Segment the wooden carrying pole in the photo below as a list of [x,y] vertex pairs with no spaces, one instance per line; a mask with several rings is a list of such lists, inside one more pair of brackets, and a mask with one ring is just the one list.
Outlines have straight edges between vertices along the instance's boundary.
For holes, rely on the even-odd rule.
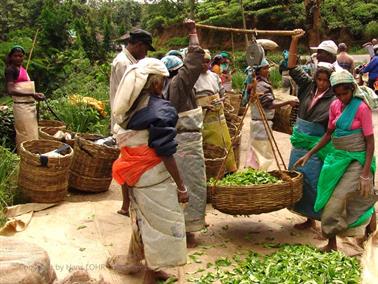
[[287,36],[291,36],[296,34],[293,30],[289,31],[277,30],[267,30],[249,29],[245,29],[231,28],[212,26],[208,25],[198,24],[196,22],[196,28],[205,29],[215,30],[225,32],[239,33],[244,34],[265,35]]

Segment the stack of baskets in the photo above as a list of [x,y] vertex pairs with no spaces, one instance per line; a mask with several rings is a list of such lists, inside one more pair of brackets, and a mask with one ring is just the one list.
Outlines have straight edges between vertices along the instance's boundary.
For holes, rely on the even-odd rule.
[[[219,172],[222,165],[223,161],[226,157],[226,149],[222,148],[222,147],[210,144],[204,144],[203,146],[205,161],[206,172],[206,176],[208,180],[211,178],[216,178]],[[207,201],[211,203],[211,192],[209,188],[208,187],[207,194]],[[222,178],[223,176],[224,172],[221,176]]]
[[226,100],[225,101],[231,105],[234,109],[233,114],[238,115],[239,113],[240,105],[241,107],[242,96],[240,93],[228,92],[225,95]]
[[233,143],[232,146],[235,158],[236,164],[237,164],[237,168],[239,168],[240,164],[241,144],[241,140],[242,134],[240,130],[239,134],[237,134],[237,130],[238,126],[232,123],[228,123],[228,126],[231,139],[232,143]]
[[[258,214],[270,212],[293,206],[302,197],[303,177],[301,173],[293,171],[283,171],[282,176],[279,171],[274,171],[269,173],[283,180],[281,183],[273,184],[242,186],[222,186],[216,185],[212,190],[212,204],[214,208],[224,213],[232,215],[245,215]],[[290,178],[288,180],[285,176]]]
[[97,135],[85,134],[79,134],[76,138],[75,142],[73,162],[70,169],[69,184],[70,187],[81,191],[90,192],[98,192],[107,191],[112,179],[112,164],[118,157],[120,153],[118,147],[111,147],[104,145],[96,145],[93,141],[103,138]]
[[[63,129],[56,127],[39,127],[39,137],[40,139],[51,140],[60,141],[64,143],[68,144],[72,147],[74,147],[74,143],[75,141],[74,136],[75,138],[76,133]],[[62,131],[65,133],[69,133],[72,139],[58,138],[54,137],[54,136],[58,131]]]
[[40,155],[54,150],[64,145],[62,142],[50,140],[30,140],[22,143],[19,150],[21,160],[20,161],[20,170],[18,180],[18,186],[20,190],[22,190],[28,200],[32,202],[43,202],[50,203],[62,201],[67,194],[68,184],[68,174],[73,155],[73,151],[70,147],[65,154],[59,157],[44,157]]

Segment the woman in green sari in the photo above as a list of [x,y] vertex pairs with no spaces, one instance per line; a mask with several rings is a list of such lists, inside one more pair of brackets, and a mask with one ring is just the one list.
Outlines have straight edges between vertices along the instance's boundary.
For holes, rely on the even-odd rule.
[[372,117],[372,108],[376,107],[377,97],[368,89],[358,87],[350,73],[345,70],[332,73],[330,80],[334,92],[337,98],[330,106],[328,130],[317,145],[304,156],[297,161],[296,165],[303,165],[316,153],[332,139],[335,151],[327,155],[318,182],[318,192],[314,208],[318,212],[323,210],[321,217],[322,231],[323,235],[328,238],[328,243],[324,251],[337,250],[336,236],[359,236],[362,232],[357,229],[366,227],[365,236],[376,229],[374,205],[377,198],[374,193],[373,179],[376,167],[374,155],[374,139]]

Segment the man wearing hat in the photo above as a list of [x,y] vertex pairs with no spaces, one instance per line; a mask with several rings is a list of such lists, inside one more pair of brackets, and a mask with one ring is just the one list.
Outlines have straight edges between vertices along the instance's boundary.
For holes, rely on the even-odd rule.
[[320,43],[318,47],[314,47],[311,49],[316,49],[317,51],[317,58],[318,62],[324,62],[331,63],[335,67],[335,71],[339,71],[344,69],[343,68],[339,66],[339,65],[336,60],[338,48],[334,41],[330,40],[325,40]]
[[[122,78],[124,73],[129,65],[134,64],[145,57],[148,51],[156,51],[152,46],[152,38],[151,34],[141,29],[137,29],[131,32],[130,32],[129,36],[124,39],[127,43],[127,47],[121,52],[116,56],[111,65],[110,88],[110,106],[113,110],[113,104],[115,95],[119,84]],[[111,116],[111,131],[113,131],[114,123],[114,119],[112,114]]]
[[[148,51],[155,51],[152,45],[152,38],[151,34],[141,29],[137,29],[129,33],[129,36],[124,39],[127,43],[127,47],[116,56],[111,65],[110,88],[110,96],[111,118],[111,130],[113,134],[115,121],[113,115],[113,106],[117,89],[126,70],[129,65],[136,64],[140,60],[146,57]],[[120,214],[129,216],[128,215],[129,200],[127,190],[122,189],[123,201],[122,208],[117,212]]]

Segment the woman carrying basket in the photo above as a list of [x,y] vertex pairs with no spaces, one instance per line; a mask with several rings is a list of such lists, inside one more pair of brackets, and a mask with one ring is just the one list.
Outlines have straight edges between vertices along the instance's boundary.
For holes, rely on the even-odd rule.
[[[304,30],[296,30],[297,34],[292,37],[289,53],[288,66],[289,70],[289,74],[298,86],[298,96],[299,102],[298,117],[292,133],[291,140],[292,148],[290,157],[289,168],[292,168],[296,161],[310,150],[319,141],[326,131],[328,124],[328,111],[331,103],[336,99],[330,84],[329,78],[334,69],[330,63],[319,62],[313,78],[308,75],[301,67],[296,65],[297,59],[297,45],[299,38],[304,35]],[[329,143],[328,145],[310,159],[306,165],[297,169],[304,175],[303,194],[301,200],[296,203],[294,207],[294,211],[308,218],[304,223],[296,224],[294,228],[301,229],[306,229],[311,227],[315,228],[315,220],[320,220],[320,213],[314,211],[314,205],[317,194],[317,186],[319,176],[326,154],[333,149]]]
[[121,185],[127,185],[129,189],[130,203],[130,216],[133,230],[127,256],[116,256],[108,259],[107,266],[125,274],[135,273],[144,268],[141,262],[144,258],[146,262],[144,283],[156,283],[157,279],[167,280],[168,275],[160,270],[165,267],[180,266],[186,264],[186,237],[184,215],[179,203],[188,203],[188,194],[177,168],[173,155],[176,151],[177,145],[175,141],[176,131],[175,127],[178,119],[177,113],[171,103],[162,98],[164,78],[170,74],[164,64],[159,60],[151,58],[146,58],[127,69],[121,81],[116,94],[113,113],[117,124],[115,128],[117,141],[121,150],[121,157],[113,163],[113,177]]
[[[273,150],[269,142],[267,133],[261,116],[256,106],[254,104],[251,108],[250,134],[249,145],[246,162],[246,167],[250,167],[258,169],[268,170],[274,161],[274,157]],[[284,102],[278,102],[275,98],[273,92],[273,88],[268,78],[269,76],[269,64],[265,57],[257,68],[256,66],[256,79],[257,83],[256,88],[256,93],[258,96],[266,117],[271,128],[273,123],[272,120],[274,116],[276,108],[279,108],[289,104],[293,106],[297,105],[298,103],[296,99]]]
[[372,232],[376,229],[374,206],[377,197],[374,193],[373,182],[376,166],[374,156],[374,139],[372,117],[372,109],[378,107],[378,98],[371,89],[358,87],[354,80],[353,75],[345,70],[332,73],[330,80],[334,92],[337,98],[330,106],[328,129],[317,145],[295,163],[304,166],[312,156],[325,146],[332,139],[335,150],[326,156],[320,175],[318,185],[318,192],[314,208],[317,213],[322,210],[321,221],[323,235],[329,239],[324,251],[337,250],[336,235],[357,236],[363,233],[357,229],[367,226],[365,232],[365,236]]
[[36,106],[35,102],[45,98],[42,93],[35,93],[34,81],[31,81],[26,69],[22,66],[25,54],[25,51],[23,47],[19,45],[15,45],[10,51],[6,59],[6,63],[5,76],[7,93],[12,96],[13,102],[13,112],[15,123],[17,149],[20,145],[20,144],[25,141],[38,139],[38,126]]

